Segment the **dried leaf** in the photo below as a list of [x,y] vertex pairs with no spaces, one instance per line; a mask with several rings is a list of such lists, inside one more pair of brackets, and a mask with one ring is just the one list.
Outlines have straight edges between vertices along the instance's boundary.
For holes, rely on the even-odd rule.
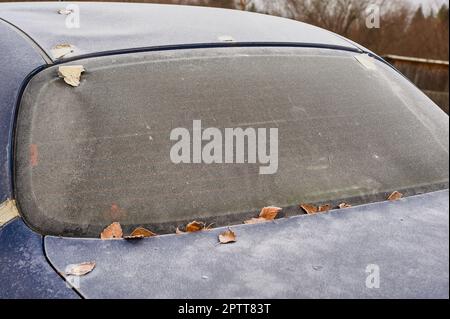
[[260,217],[256,218],[252,218],[249,220],[244,221],[245,224],[256,224],[265,222],[269,221],[267,219]]
[[184,234],[187,232],[181,231],[177,226],[175,233],[178,234]]
[[56,12],[58,12],[58,14],[64,15],[68,15],[72,13],[73,11],[74,10],[66,9],[60,9]]
[[82,262],[84,263],[67,265],[65,273],[67,275],[78,276],[82,276],[87,274],[91,272],[95,267],[96,263],[94,262]]
[[218,238],[220,243],[223,244],[225,244],[229,243],[236,242],[236,235],[229,227],[228,230],[225,231],[220,234],[219,234]]
[[244,221],[245,224],[255,224],[262,223],[267,221],[274,220],[277,215],[277,214],[283,209],[279,207],[269,206],[268,207],[264,207],[260,212],[259,217]]
[[326,205],[322,205],[318,207],[318,212],[327,212],[332,209],[331,205],[327,204]]
[[308,214],[313,214],[327,212],[332,209],[332,206],[328,204],[318,206],[317,208],[316,206],[309,204],[301,204],[300,207]]
[[264,207],[261,211],[259,215],[260,218],[263,218],[267,220],[273,220],[282,209],[283,208],[270,206],[268,207]]
[[188,232],[195,232],[203,230],[205,228],[205,224],[202,222],[201,222],[194,221],[188,224],[187,223],[186,230]]
[[19,215],[19,214],[15,200],[14,200],[9,199],[4,202],[0,204],[0,227],[2,226]]
[[308,204],[301,204],[300,207],[308,214],[316,214],[318,212],[318,208],[315,206]]
[[156,234],[149,230],[143,227],[138,227],[128,236],[123,237],[126,239],[138,239],[150,237],[157,236]]
[[123,234],[122,229],[120,223],[116,222],[113,223],[104,229],[100,236],[102,240],[103,239],[113,239],[122,238]]
[[51,53],[54,59],[58,59],[61,58],[66,55],[73,52],[74,51],[74,47],[70,44],[59,44],[57,45],[51,49]]
[[337,206],[341,209],[350,208],[353,206],[347,203],[344,202],[340,204]]
[[63,78],[66,83],[74,87],[75,87],[79,86],[80,82],[81,73],[85,71],[84,67],[81,65],[71,65],[69,66],[60,66],[58,69],[58,73],[59,77]]
[[395,201],[401,199],[403,196],[403,194],[397,191],[393,191],[395,192],[391,193],[387,199],[391,201]]

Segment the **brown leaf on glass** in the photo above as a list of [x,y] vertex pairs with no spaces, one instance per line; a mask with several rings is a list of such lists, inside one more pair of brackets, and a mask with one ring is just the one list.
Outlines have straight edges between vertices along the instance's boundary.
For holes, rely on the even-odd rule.
[[393,191],[395,192],[391,193],[387,199],[391,201],[395,201],[401,199],[403,196],[403,194],[397,191]]
[[267,220],[273,220],[282,209],[283,208],[270,206],[268,207],[263,207],[259,215],[260,218],[263,218]]
[[194,221],[186,225],[186,231],[189,232],[195,232],[203,230],[205,227],[205,223],[196,221]]
[[327,204],[326,205],[322,205],[318,207],[318,212],[327,212],[332,209],[331,205]]
[[123,234],[122,229],[120,223],[116,222],[114,222],[103,230],[100,236],[101,239],[113,239],[122,238]]
[[149,230],[143,227],[138,227],[128,236],[123,237],[126,239],[137,239],[150,237],[157,236],[156,234]]
[[318,208],[316,206],[309,204],[300,204],[300,207],[308,214],[316,214],[318,212]]
[[300,207],[301,208],[308,214],[312,214],[321,213],[327,212],[332,209],[332,206],[328,204],[318,206],[317,208],[316,206],[309,204],[301,204]]

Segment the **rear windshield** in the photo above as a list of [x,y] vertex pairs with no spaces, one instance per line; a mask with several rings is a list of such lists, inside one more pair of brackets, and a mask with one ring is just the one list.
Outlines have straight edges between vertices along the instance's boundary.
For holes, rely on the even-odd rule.
[[389,193],[396,190],[412,195],[448,187],[448,116],[408,81],[384,63],[352,52],[295,48],[224,48],[141,53],[85,59],[68,64],[84,66],[79,87],[68,86],[58,75],[58,66],[50,67],[36,75],[27,86],[19,110],[16,138],[15,183],[17,197],[23,216],[40,233],[71,236],[97,236],[106,225],[118,220],[125,229],[143,225],[159,233],[172,232],[177,227],[193,220],[212,223],[216,226],[239,223],[256,215],[263,206],[273,205],[286,208],[281,216],[301,213],[298,203],[337,203],[345,201],[355,205],[384,200]]

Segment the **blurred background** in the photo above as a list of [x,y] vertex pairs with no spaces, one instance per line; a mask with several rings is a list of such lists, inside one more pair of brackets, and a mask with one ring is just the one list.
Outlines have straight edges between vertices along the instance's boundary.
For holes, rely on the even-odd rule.
[[[312,24],[330,30],[355,41],[382,56],[396,67],[410,79],[448,113],[449,103],[449,82],[448,78],[449,58],[449,0],[294,0],[139,0],[127,1],[123,0],[119,2],[138,2],[191,5],[207,6],[249,11],[279,16]],[[372,5],[377,5],[379,9],[379,27],[373,28],[367,28],[366,21]],[[16,2],[1,0],[0,2]]]

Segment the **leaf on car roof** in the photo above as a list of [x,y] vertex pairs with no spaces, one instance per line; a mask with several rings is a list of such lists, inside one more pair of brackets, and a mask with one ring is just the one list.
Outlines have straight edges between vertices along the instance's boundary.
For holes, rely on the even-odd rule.
[[353,206],[347,203],[344,202],[340,204],[337,206],[341,209],[350,208]]
[[316,206],[309,204],[300,204],[300,208],[301,208],[308,214],[313,214],[326,212],[332,209],[331,205],[327,204],[318,206]]
[[276,219],[275,218],[282,209],[283,208],[273,206],[269,206],[261,209],[259,216],[259,217],[244,221],[245,224],[255,224],[264,222],[272,220]]
[[71,264],[66,267],[65,273],[66,275],[79,276],[83,276],[89,273],[95,268],[96,264],[95,262],[82,262],[84,263],[75,264]]
[[84,67],[81,65],[72,65],[68,66],[60,66],[58,69],[58,73],[59,77],[63,78],[65,82],[66,83],[74,87],[75,87],[79,86],[80,82],[81,73],[85,71]]
[[63,8],[65,9],[60,9],[56,12],[59,14],[64,15],[68,15],[72,13],[73,11],[74,10],[67,9]]
[[116,222],[114,222],[103,230],[100,236],[102,240],[103,239],[113,239],[122,238],[123,234],[122,229],[120,223]]
[[50,50],[52,55],[54,59],[58,59],[63,57],[68,54],[73,52],[74,51],[74,47],[70,44],[59,44],[55,46]]
[[219,234],[218,239],[219,239],[219,243],[224,244],[235,242],[236,242],[236,235],[229,227],[228,230],[225,231]]
[[129,235],[124,237],[124,239],[138,239],[150,237],[157,236],[156,234],[149,230],[143,227],[137,227],[137,228],[133,230],[133,232]]
[[397,191],[395,191],[389,195],[387,199],[391,201],[395,201],[401,199],[403,196],[403,194]]

